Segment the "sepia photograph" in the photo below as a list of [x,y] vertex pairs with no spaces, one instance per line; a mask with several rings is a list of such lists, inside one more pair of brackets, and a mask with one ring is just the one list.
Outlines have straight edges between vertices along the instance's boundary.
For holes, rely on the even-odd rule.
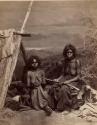
[[97,0],[35,0],[21,1],[23,0],[15,1],[0,1],[0,125],[97,125]]

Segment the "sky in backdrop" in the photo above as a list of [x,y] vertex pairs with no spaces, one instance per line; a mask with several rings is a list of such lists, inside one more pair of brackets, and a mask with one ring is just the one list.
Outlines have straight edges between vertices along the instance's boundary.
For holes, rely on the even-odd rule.
[[[83,46],[84,36],[91,30],[92,30],[96,29],[97,19],[97,2],[92,0],[90,1],[35,1],[33,4],[29,19],[28,20],[28,21],[25,28],[25,32],[28,32],[32,34],[32,37],[28,38],[23,38],[23,42],[26,48],[55,48],[53,49],[63,48],[65,44],[70,43],[74,44],[78,46]],[[12,1],[10,2],[0,2],[0,29],[3,30],[1,29],[15,28],[16,30],[20,30],[28,7],[29,3],[28,1],[23,2],[23,1],[18,2]]]

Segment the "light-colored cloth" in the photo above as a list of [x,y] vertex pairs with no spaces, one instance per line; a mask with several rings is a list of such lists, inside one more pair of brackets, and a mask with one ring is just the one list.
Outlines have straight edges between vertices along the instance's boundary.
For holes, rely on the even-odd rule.
[[17,101],[15,102],[19,102],[20,98],[20,95],[17,95],[13,97],[12,100]]
[[14,42],[14,35],[13,35],[15,30],[14,29],[10,29],[8,30],[0,31],[0,37],[1,35],[0,40],[0,60],[12,55],[14,51],[15,47]]
[[31,93],[31,97],[32,107],[37,110],[42,109],[48,105],[47,101],[48,103],[47,97],[48,99],[47,93],[43,90],[41,86],[40,86],[35,89],[33,89]]
[[[80,109],[76,111],[76,114],[75,111],[71,113],[73,113],[77,115],[75,116],[85,119],[86,121],[93,122],[97,122],[97,91],[92,88],[88,86],[88,89],[92,90],[90,91],[91,95],[87,102],[86,101],[84,105],[80,107]],[[94,100],[95,97],[95,102]]]
[[90,122],[95,121],[97,121],[97,103],[92,104],[94,103],[87,103],[85,104],[81,107],[80,107],[79,111],[81,112],[78,114],[78,118],[79,117],[86,119],[88,121],[92,121]]
[[28,71],[27,75],[28,79],[28,85],[29,83],[31,84],[28,86],[32,86],[31,95],[31,99],[32,107],[37,110],[42,109],[48,105],[48,96],[46,91],[44,91],[41,85],[41,84],[45,84],[45,75],[43,71],[41,70],[37,70],[33,71]]

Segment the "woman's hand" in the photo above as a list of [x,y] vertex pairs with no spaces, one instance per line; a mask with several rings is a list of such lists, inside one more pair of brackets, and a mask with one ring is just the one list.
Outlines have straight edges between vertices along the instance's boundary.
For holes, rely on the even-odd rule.
[[69,81],[65,81],[65,82],[62,83],[64,84],[69,84],[70,82]]
[[59,79],[54,79],[54,82],[59,82]]

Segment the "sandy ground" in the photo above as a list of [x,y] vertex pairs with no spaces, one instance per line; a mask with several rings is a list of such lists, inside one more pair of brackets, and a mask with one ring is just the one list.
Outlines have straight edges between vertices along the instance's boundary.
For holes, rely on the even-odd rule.
[[31,110],[19,112],[14,112],[9,109],[6,110],[1,113],[3,115],[0,115],[0,125],[97,125],[97,122],[87,122],[86,120],[76,116],[76,113],[72,112],[74,113],[67,113],[63,112],[61,113],[57,113],[53,112],[51,116],[46,116],[45,112],[43,111],[37,111]]

